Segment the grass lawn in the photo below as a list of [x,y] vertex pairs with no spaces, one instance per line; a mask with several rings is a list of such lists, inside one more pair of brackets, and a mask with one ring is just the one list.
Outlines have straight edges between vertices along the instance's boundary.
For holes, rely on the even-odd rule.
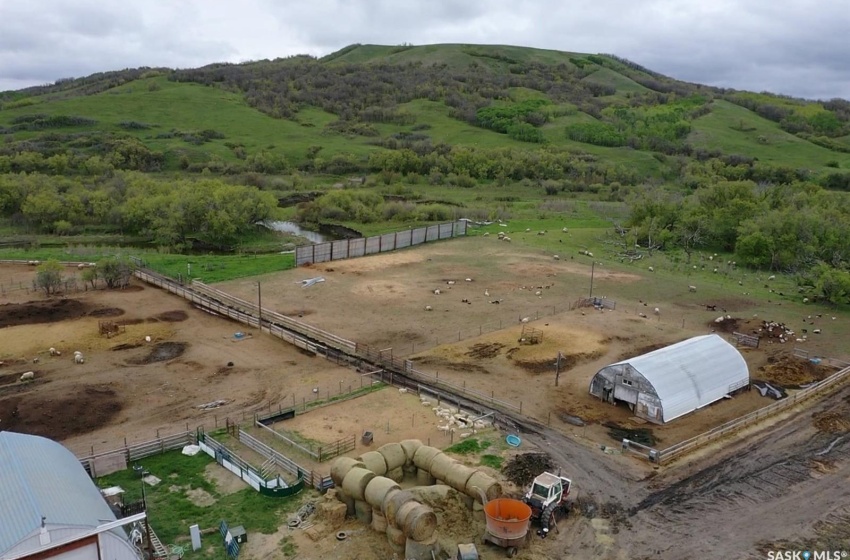
[[[204,476],[204,471],[213,460],[203,453],[190,458],[176,450],[161,455],[150,457],[139,462],[148,472],[162,480],[155,486],[144,485],[150,523],[164,545],[175,544],[184,547],[186,559],[222,559],[226,558],[218,531],[202,538],[203,548],[193,553],[189,537],[189,525],[198,524],[201,529],[217,527],[222,519],[232,525],[243,525],[248,533],[272,534],[286,521],[287,515],[297,510],[304,498],[311,495],[311,491],[306,491],[290,499],[264,497],[250,487],[230,494],[224,494]],[[140,499],[142,494],[142,481],[129,469],[97,479],[98,487],[119,486],[125,490],[125,500],[129,502]],[[202,506],[195,504],[191,495],[204,497],[210,496],[215,500],[212,505]]]

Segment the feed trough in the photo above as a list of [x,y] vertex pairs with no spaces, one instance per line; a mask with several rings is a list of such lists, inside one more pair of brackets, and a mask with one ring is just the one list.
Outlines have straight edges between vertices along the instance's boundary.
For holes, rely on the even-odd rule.
[[488,502],[484,506],[486,521],[486,529],[482,540],[496,545],[506,549],[508,557],[514,557],[520,548],[526,543],[532,510],[528,505],[521,501],[507,498],[499,498]]

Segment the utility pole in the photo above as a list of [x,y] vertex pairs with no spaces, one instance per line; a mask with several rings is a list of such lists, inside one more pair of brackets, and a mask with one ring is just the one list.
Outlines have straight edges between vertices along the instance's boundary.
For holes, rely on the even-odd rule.
[[261,283],[257,280],[258,292],[258,328],[260,329],[260,333],[262,333],[262,314],[261,291]]
[[593,286],[594,275],[595,261],[592,261],[591,278],[590,283],[590,287],[589,298],[592,298],[592,294]]

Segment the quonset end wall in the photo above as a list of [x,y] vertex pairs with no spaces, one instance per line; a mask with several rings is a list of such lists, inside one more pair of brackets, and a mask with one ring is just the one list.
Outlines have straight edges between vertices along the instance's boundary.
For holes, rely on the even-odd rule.
[[461,220],[456,222],[452,222],[411,229],[364,238],[340,240],[298,247],[296,249],[296,266],[360,257],[404,248],[428,242],[466,235],[467,222]]
[[616,399],[629,403],[636,416],[658,424],[663,424],[663,413],[661,401],[651,383],[628,363],[621,363],[608,366],[600,370],[592,379],[590,387],[591,394],[611,404],[616,404]]

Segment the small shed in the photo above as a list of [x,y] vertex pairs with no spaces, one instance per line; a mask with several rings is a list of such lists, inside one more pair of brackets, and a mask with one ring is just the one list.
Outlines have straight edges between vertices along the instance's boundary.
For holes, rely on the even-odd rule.
[[729,394],[748,386],[750,381],[748,367],[743,357],[737,349],[715,333],[691,338],[663,348],[609,365],[599,370],[590,382],[590,394],[614,405],[619,401],[627,403],[637,416],[658,424],[663,424],[714,402]]

